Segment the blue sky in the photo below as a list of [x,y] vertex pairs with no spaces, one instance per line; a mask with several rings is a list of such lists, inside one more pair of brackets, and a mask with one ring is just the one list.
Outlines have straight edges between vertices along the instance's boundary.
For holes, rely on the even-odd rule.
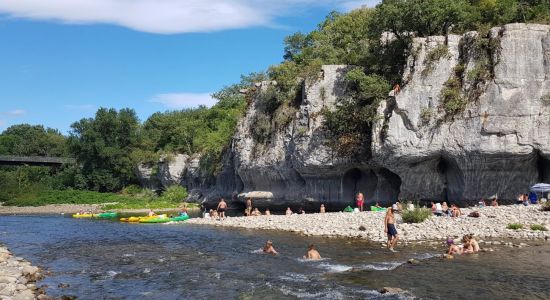
[[297,31],[309,32],[332,10],[346,11],[364,4],[373,5],[378,1],[292,0],[267,1],[253,0],[74,0],[1,0],[0,5],[0,121],[0,131],[11,125],[20,123],[41,124],[68,132],[71,123],[85,117],[92,117],[99,107],[134,108],[142,121],[155,112],[196,106],[200,104],[213,104],[209,94],[239,80],[240,75],[265,69],[270,65],[279,63],[282,59],[284,37]]

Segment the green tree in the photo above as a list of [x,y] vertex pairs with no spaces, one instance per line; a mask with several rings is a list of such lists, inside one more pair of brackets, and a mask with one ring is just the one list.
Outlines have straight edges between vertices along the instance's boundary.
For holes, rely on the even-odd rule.
[[70,125],[72,129],[69,139],[70,150],[82,166],[80,181],[89,189],[102,192],[119,190],[126,185],[137,182],[134,172],[137,162],[133,160],[131,154],[141,146],[140,129],[140,123],[133,109],[122,109],[118,111],[111,109],[101,108],[95,113],[95,118],[83,119]]
[[13,125],[0,134],[0,154],[9,155],[32,156],[63,156],[67,154],[66,138],[57,130],[49,128],[45,128],[41,125],[19,124],[21,125]]

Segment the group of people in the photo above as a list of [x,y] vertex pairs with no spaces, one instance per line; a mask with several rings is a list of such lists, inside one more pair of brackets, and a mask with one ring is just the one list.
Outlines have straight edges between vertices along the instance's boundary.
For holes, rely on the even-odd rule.
[[442,216],[459,217],[463,214],[459,207],[455,204],[451,204],[450,208],[446,202],[439,203],[439,202],[436,203],[432,201],[431,204],[431,209],[433,214],[437,216]]
[[[321,257],[319,253],[315,248],[315,244],[310,244],[306,253],[303,257],[304,259],[313,260],[317,260],[321,259]],[[275,249],[271,240],[268,240],[262,249],[263,253],[275,255],[279,254],[278,253]]]
[[480,248],[478,243],[471,233],[463,236],[461,244],[455,243],[454,239],[450,238],[447,239],[447,243],[448,247],[447,255],[451,257],[454,255],[468,254],[475,253],[479,252]]

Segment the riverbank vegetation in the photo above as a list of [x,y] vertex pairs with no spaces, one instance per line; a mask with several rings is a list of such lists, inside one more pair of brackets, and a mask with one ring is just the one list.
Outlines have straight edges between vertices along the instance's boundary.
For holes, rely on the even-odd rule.
[[[156,163],[161,155],[183,154],[200,155],[200,174],[212,180],[220,171],[223,154],[228,149],[237,123],[250,103],[255,99],[258,110],[255,117],[252,135],[257,142],[268,146],[274,133],[290,124],[301,101],[303,82],[319,79],[322,64],[342,64],[354,66],[344,79],[348,82],[347,96],[339,99],[335,109],[323,111],[325,131],[330,145],[342,155],[368,157],[372,135],[372,123],[382,117],[377,114],[377,107],[394,85],[400,84],[406,59],[413,52],[410,48],[412,38],[477,30],[486,37],[489,27],[515,22],[550,23],[550,0],[387,0],[373,8],[362,8],[344,14],[333,12],[310,33],[296,33],[286,37],[282,62],[264,71],[241,77],[240,82],[223,88],[212,95],[218,102],[210,108],[202,106],[195,108],[155,113],[146,120],[139,120],[133,109],[99,109],[93,118],[82,119],[72,124],[68,137],[53,129],[24,124],[12,126],[0,134],[0,155],[45,156],[69,156],[77,159],[78,164],[57,169],[24,166],[22,167],[0,167],[0,201],[13,205],[32,205],[49,203],[99,201],[96,197],[103,198],[102,202],[117,202],[127,206],[180,201],[185,197],[181,194],[161,201],[165,194],[173,195],[170,189],[159,195],[123,194],[126,187],[140,184],[135,171],[139,163]],[[448,92],[442,103],[452,112],[461,110],[462,102],[457,94]],[[447,48],[443,46],[431,55],[433,60],[445,57]],[[254,84],[261,81],[269,83],[266,88]],[[478,77],[482,70],[470,76]]]

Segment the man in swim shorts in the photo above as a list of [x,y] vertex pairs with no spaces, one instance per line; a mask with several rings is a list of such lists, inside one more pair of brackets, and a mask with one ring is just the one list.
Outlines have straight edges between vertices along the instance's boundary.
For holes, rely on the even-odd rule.
[[225,212],[227,208],[227,204],[223,198],[221,198],[219,203],[217,207],[217,212],[219,213],[219,217],[222,219],[225,219]]
[[394,248],[397,242],[398,238],[398,234],[395,225],[394,209],[390,207],[387,210],[384,222],[385,226],[384,230],[387,235],[388,239],[387,243],[387,247],[390,251],[395,252]]

